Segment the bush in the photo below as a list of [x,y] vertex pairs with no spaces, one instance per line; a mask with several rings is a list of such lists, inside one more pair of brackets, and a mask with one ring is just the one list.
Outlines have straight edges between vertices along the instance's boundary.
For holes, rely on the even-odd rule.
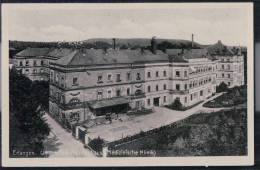
[[216,88],[216,92],[218,93],[223,92],[227,92],[228,90],[228,85],[223,82],[218,86]]
[[90,141],[88,145],[95,151],[98,153],[102,153],[102,149],[105,142],[104,141],[104,140],[99,137],[97,138],[96,138]]
[[173,109],[178,110],[183,110],[183,106],[179,99],[175,99],[174,102],[169,106]]

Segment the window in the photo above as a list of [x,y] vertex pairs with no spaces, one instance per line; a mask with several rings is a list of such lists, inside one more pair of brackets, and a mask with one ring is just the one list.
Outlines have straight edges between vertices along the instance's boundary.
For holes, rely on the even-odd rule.
[[127,95],[130,95],[130,88],[127,88]]
[[200,91],[200,96],[203,96],[203,90]]
[[227,65],[227,69],[230,70],[230,65]]
[[192,84],[188,85],[191,87],[189,88],[192,88]]
[[64,76],[62,76],[61,79],[61,86],[64,87]]
[[117,89],[116,91],[116,95],[118,98],[121,94],[121,93],[120,89]]
[[187,90],[187,84],[184,85],[185,90]]
[[180,77],[180,71],[176,71],[175,73],[176,77]]
[[178,84],[176,84],[176,90],[179,91],[180,89],[180,85]]
[[151,77],[151,73],[149,72],[147,72],[147,77],[150,78]]
[[41,67],[40,72],[41,73],[45,72],[44,71]]
[[187,97],[184,98],[185,103],[187,103]]
[[156,71],[156,77],[159,77],[159,73],[160,72]]
[[26,66],[29,66],[29,61],[26,61]]
[[191,102],[193,99],[193,95],[191,93],[190,98]]
[[23,66],[23,62],[21,60],[19,65],[22,66]]
[[113,75],[109,74],[107,76],[108,81],[111,81],[112,80],[112,76]]
[[37,65],[37,61],[35,59],[33,62],[34,67],[35,66]]
[[61,103],[64,104],[65,104],[65,96],[63,95],[61,95]]
[[130,72],[128,72],[127,75],[127,79],[128,81],[132,78],[129,76],[131,76]]
[[42,59],[41,61],[41,65],[44,65],[44,61]]
[[120,74],[116,74],[116,80],[117,82],[121,82]]
[[222,69],[224,69],[224,65],[222,65]]
[[160,90],[159,89],[159,86],[157,84],[156,86],[156,91]]
[[102,75],[98,75],[98,83],[102,83]]
[[230,78],[230,74],[227,74],[227,77]]
[[140,73],[137,73],[136,81],[137,80],[141,80]]
[[77,77],[73,77],[73,85],[78,85],[78,78]]
[[166,102],[166,97],[165,95],[163,99],[164,103]]
[[35,69],[33,69],[33,73],[37,73],[37,70]]
[[222,78],[224,78],[224,73],[222,73]]
[[147,88],[148,93],[149,92],[151,91],[151,87],[149,85]]
[[53,80],[53,72],[51,70],[50,77],[51,83]]
[[166,90],[167,86],[166,88],[166,84],[163,85],[164,90]]
[[148,100],[147,98],[147,105],[150,106],[150,102],[151,103],[149,98]]
[[184,77],[187,77],[187,71],[184,71]]
[[165,78],[167,75],[166,71],[164,69],[163,74]]
[[59,76],[60,75],[56,74],[55,81],[57,84],[59,81]]
[[228,86],[232,85],[230,84],[232,83],[228,82]]
[[102,91],[98,91],[97,94],[97,100],[101,100],[103,95],[103,92]]
[[109,90],[107,92],[107,98],[111,98],[112,96],[112,92],[113,91]]

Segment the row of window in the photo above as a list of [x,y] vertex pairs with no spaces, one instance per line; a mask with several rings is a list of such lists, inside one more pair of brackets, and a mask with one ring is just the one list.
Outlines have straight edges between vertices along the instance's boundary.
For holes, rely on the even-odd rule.
[[[148,72],[147,73],[147,78],[151,78],[152,76],[150,71]],[[160,77],[159,72],[160,71],[156,71],[155,73],[155,77]],[[167,73],[165,69],[163,72],[163,77],[167,77]]]
[[[39,69],[41,70],[36,69],[32,69],[32,73],[36,74],[37,73],[44,73],[44,69]],[[29,74],[30,73],[30,69],[24,69],[24,74]]]
[[[115,81],[117,82],[121,82],[122,81],[121,77],[121,73],[116,73],[116,77]],[[99,74],[97,78],[97,83],[103,83],[103,75],[101,74]],[[110,73],[108,74],[107,75],[107,80],[108,82],[112,82],[113,80],[112,74]],[[129,81],[131,80],[131,74],[132,73],[128,72],[126,74],[126,80]],[[136,75],[135,79],[137,80],[141,80],[141,75],[140,73],[136,73]]]
[[[151,86],[149,84],[147,87],[147,92],[151,92]],[[159,91],[159,86],[158,83],[155,87],[155,91]],[[167,90],[167,85],[165,84],[163,84],[163,90]]]
[[[231,78],[231,74],[227,73],[229,74],[222,73],[221,76],[223,78]],[[217,76],[218,76],[218,75],[217,74]],[[225,77],[225,75],[226,75],[226,76]]]
[[[42,60],[40,60],[40,64],[38,65],[37,61],[39,60],[33,60],[33,66],[43,66],[44,65],[44,61]],[[30,64],[28,63],[30,63],[27,59],[25,62],[25,66],[30,66]],[[23,61],[20,61],[19,64],[19,66],[24,66],[23,63]]]

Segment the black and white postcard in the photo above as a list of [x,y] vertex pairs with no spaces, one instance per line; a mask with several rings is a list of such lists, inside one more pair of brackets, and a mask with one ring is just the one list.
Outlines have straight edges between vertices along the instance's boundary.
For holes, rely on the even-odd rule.
[[4,166],[168,166],[191,165],[252,165],[254,161],[254,137],[253,126],[254,104],[254,69],[253,46],[253,3],[162,3],[120,4],[3,4],[2,25],[2,100],[2,157]]

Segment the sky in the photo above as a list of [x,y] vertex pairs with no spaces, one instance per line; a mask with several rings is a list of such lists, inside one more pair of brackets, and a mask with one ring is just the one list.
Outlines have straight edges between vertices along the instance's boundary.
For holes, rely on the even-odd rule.
[[247,43],[247,38],[249,23],[250,10],[241,6],[211,4],[213,5],[205,6],[199,4],[195,5],[181,5],[177,4],[164,6],[156,5],[151,8],[147,6],[142,6],[134,7],[130,5],[124,5],[119,7],[106,5],[97,5],[94,7],[86,4],[74,7],[70,6],[52,5],[31,6],[21,5],[9,5],[6,14],[8,22],[9,39],[13,40],[34,41],[75,41],[84,40],[92,38],[150,38],[154,36],[161,38],[186,39],[190,41],[193,32],[195,41],[204,44],[211,44],[215,43],[219,40],[228,45],[240,45],[245,46]]

